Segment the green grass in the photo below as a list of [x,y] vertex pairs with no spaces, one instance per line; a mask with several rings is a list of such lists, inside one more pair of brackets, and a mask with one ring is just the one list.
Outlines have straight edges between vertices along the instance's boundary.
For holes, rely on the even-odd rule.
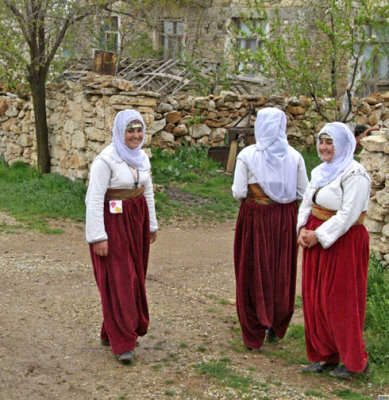
[[252,383],[252,379],[248,377],[243,376],[233,371],[229,366],[229,359],[222,359],[218,361],[215,360],[202,362],[195,365],[195,368],[198,373],[208,376],[222,385],[230,388],[237,389],[244,392],[248,390]]
[[389,286],[389,269],[384,267],[372,256],[369,263],[368,278],[368,285],[365,324],[365,333],[366,351],[368,352],[371,366],[369,376],[369,380],[376,385],[388,384],[389,380]]
[[36,169],[32,168],[21,162],[17,162],[9,166],[4,161],[0,161],[0,210],[5,211],[16,219],[19,223],[28,228],[51,233],[60,233],[61,229],[50,228],[48,223],[49,219],[64,218],[80,221],[84,221],[85,210],[84,201],[86,190],[84,182],[74,182],[62,176],[55,174],[40,174]]
[[328,398],[329,397],[325,394],[319,391],[311,389],[304,391],[304,395],[309,398],[310,397],[324,398]]
[[362,393],[356,393],[349,389],[338,389],[331,392],[339,398],[341,398],[349,400],[364,400],[371,399],[371,397],[366,395]]
[[317,151],[315,147],[312,147],[312,148],[300,151],[304,159],[307,172],[309,180],[311,177],[311,173],[312,169],[321,163],[321,161],[317,154]]
[[157,216],[162,219],[167,220],[173,217],[183,218],[200,216],[206,220],[222,221],[229,218],[236,218],[238,210],[238,202],[231,196],[232,176],[223,172],[221,165],[211,159],[207,155],[207,148],[202,146],[198,147],[190,147],[184,146],[172,152],[154,148],[152,162],[153,182],[163,188],[155,193]]

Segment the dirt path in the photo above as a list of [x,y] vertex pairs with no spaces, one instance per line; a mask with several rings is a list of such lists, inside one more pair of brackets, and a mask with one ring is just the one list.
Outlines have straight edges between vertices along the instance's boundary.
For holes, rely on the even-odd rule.
[[[232,260],[232,248],[234,221],[210,226],[188,226],[175,224],[162,226],[157,239],[151,250],[147,287],[151,321],[149,335],[140,339],[135,366],[123,366],[115,360],[109,349],[100,345],[98,337],[101,320],[99,297],[92,271],[82,225],[71,223],[59,223],[67,233],[60,235],[47,235],[30,232],[0,235],[0,400],[77,399],[240,399],[234,388],[199,373],[194,366],[199,364],[208,365],[226,358],[230,359],[228,367],[241,376],[250,376],[256,383],[249,399],[292,399],[313,398],[314,390],[335,399],[332,390],[348,388],[348,385],[320,377],[306,377],[299,373],[300,366],[288,364],[280,359],[272,359],[263,354],[237,350],[239,339],[234,300],[234,280]],[[282,341],[275,345],[264,345],[265,350],[271,350],[271,346],[282,346]],[[295,318],[301,319],[301,311],[297,311]]]

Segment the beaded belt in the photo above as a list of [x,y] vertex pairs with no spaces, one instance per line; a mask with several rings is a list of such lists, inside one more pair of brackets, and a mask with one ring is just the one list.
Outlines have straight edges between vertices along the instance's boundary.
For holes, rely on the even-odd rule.
[[248,187],[248,192],[247,196],[245,200],[246,202],[250,202],[254,201],[259,204],[266,205],[275,203],[275,201],[274,201],[263,192],[263,190],[260,185],[256,183],[257,184],[249,184]]
[[[316,204],[315,203],[312,207],[312,215],[321,220],[327,220],[336,214],[337,211],[331,210],[320,206]],[[360,215],[358,219],[354,224],[355,225],[363,225],[365,216],[367,211],[363,211]]]
[[134,198],[138,198],[142,196],[144,192],[144,188],[143,186],[136,189],[108,189],[106,192],[105,197],[105,201],[118,200],[126,200]]

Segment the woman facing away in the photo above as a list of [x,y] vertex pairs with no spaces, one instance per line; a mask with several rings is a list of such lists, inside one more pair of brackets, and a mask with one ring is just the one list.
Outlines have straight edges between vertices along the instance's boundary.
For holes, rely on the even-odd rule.
[[[317,151],[322,163],[312,171],[312,177],[299,210],[297,229],[299,233],[298,243],[304,248],[302,286],[307,355],[312,364],[301,371],[321,373],[324,369],[332,369],[330,375],[342,379],[348,379],[355,373],[365,372],[368,368],[368,358],[362,336],[365,316],[367,284],[367,274],[369,259],[369,237],[363,222],[369,199],[371,182],[369,175],[363,166],[353,159],[356,143],[354,135],[346,125],[340,122],[333,122],[325,125],[319,133],[317,141]],[[340,361],[344,364],[337,367]]]
[[86,239],[90,246],[90,252],[96,281],[101,297],[103,320],[100,337],[102,345],[109,345],[119,361],[129,363],[133,361],[137,338],[147,333],[149,317],[145,285],[150,243],[155,242],[158,227],[156,218],[149,160],[146,154],[141,148],[145,139],[145,123],[140,113],[134,110],[123,110],[116,115],[112,132],[112,143],[102,150],[92,163],[89,184],[86,197]]
[[294,311],[297,258],[298,250],[296,230],[298,205],[297,200],[302,199],[308,180],[304,161],[300,153],[288,145],[286,133],[287,120],[284,112],[276,108],[265,108],[258,111],[255,123],[255,144],[245,148],[238,154],[232,189],[233,195],[241,204],[236,226],[234,245],[234,258],[236,286],[237,312],[241,327],[244,344],[250,349],[259,349],[263,344],[267,329],[269,340],[284,337]]

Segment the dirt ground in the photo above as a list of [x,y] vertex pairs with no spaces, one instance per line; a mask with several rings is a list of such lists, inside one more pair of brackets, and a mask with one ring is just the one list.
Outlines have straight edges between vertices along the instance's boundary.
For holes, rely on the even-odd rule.
[[[201,374],[195,369],[196,365],[226,358],[231,360],[228,366],[238,375],[251,377],[256,383],[250,398],[265,399],[290,399],[317,398],[313,394],[318,392],[331,398],[336,398],[332,391],[349,388],[349,384],[323,377],[303,376],[299,371],[302,366],[271,358],[267,355],[275,346],[282,347],[282,341],[276,344],[264,344],[264,352],[254,353],[237,350],[233,343],[239,340],[234,298],[234,280],[232,253],[234,221],[212,225],[185,223],[176,223],[161,226],[156,243],[151,248],[147,287],[150,315],[150,327],[148,335],[140,339],[136,352],[136,364],[129,366],[118,363],[108,348],[100,345],[99,334],[101,319],[100,302],[92,271],[88,248],[85,242],[83,225],[69,222],[56,222],[66,232],[61,235],[49,235],[28,231],[0,234],[0,400],[77,399],[243,399],[229,385]],[[12,224],[12,219],[0,214],[0,224]],[[352,387],[353,391],[369,393],[369,387],[358,388]],[[301,310],[297,310],[294,321],[301,321]]]

